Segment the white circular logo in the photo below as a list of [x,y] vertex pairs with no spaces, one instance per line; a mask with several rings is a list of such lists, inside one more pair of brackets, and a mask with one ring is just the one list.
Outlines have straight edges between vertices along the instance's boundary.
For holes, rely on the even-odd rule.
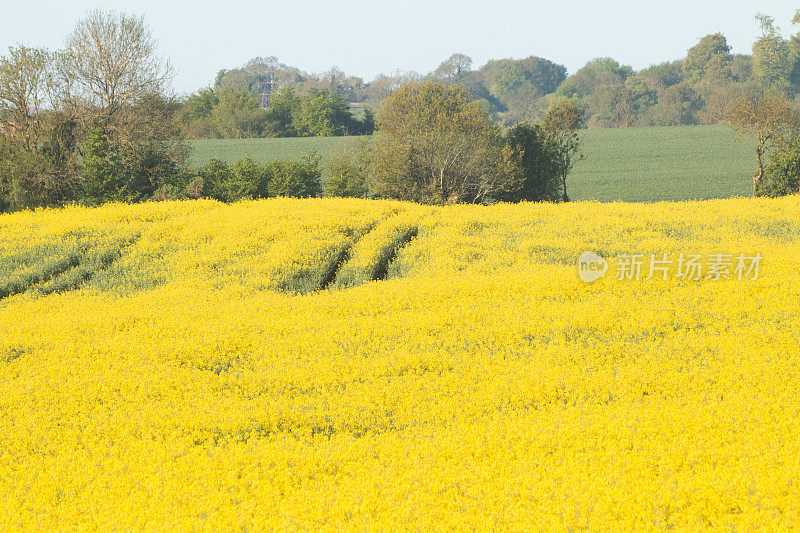
[[604,277],[608,269],[608,262],[601,256],[595,252],[585,251],[580,254],[577,262],[579,278],[588,284]]

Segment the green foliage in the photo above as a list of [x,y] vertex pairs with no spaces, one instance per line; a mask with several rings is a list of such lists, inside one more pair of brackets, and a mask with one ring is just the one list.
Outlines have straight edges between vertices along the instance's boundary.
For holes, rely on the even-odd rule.
[[193,138],[239,138],[262,137],[323,136],[355,134],[371,134],[374,128],[374,115],[366,110],[361,121],[354,118],[349,106],[341,95],[325,90],[313,89],[298,96],[291,86],[279,91],[271,98],[268,109],[262,109],[260,95],[234,85],[211,89],[205,89],[187,98],[183,104],[182,119],[186,133]]
[[233,174],[230,166],[226,163],[217,159],[213,159],[199,171],[199,176],[202,180],[201,197],[213,198],[222,201],[229,201],[228,190],[228,184],[233,180]]
[[558,149],[551,134],[542,125],[520,124],[510,130],[506,136],[506,141],[513,152],[515,160],[524,176],[524,181],[520,189],[509,194],[500,195],[500,199],[507,201],[550,201],[557,202],[562,199],[562,184],[560,178]]
[[776,197],[800,193],[800,143],[796,140],[788,146],[776,152],[771,158],[766,168],[764,177],[757,185],[756,193],[760,196]]
[[765,86],[771,86],[778,85],[788,80],[791,67],[789,60],[790,49],[786,41],[779,36],[773,37],[761,37],[753,46],[753,74],[760,83]]
[[774,18],[759,13],[756,17],[761,26],[762,35],[753,45],[753,76],[765,87],[783,86],[788,80],[792,66],[790,62],[790,49],[788,44],[780,34],[778,28],[774,26]]
[[355,124],[348,106],[340,96],[329,92],[315,90],[301,98],[298,112],[294,114],[292,123],[299,136],[328,136],[343,135],[351,132],[354,128]]
[[271,98],[269,107],[266,112],[266,125],[269,136],[282,137],[293,137],[299,135],[295,127],[293,117],[297,116],[300,112],[301,103],[300,98],[296,96],[293,88],[287,88],[279,92]]
[[653,87],[659,89],[663,89],[681,82],[683,79],[682,61],[676,60],[677,61],[666,62],[651,66],[639,72],[638,77],[646,82],[649,87]]
[[500,137],[499,132],[476,102],[470,100],[468,93],[457,85],[449,86],[434,82],[408,83],[385,100],[380,113],[380,126],[375,140],[373,162],[375,194],[382,197],[402,199],[425,203],[484,202],[510,188],[515,188],[518,175],[510,166],[511,154]]
[[310,153],[298,161],[292,159],[276,160],[269,164],[266,170],[269,176],[268,189],[269,195],[275,197],[295,197],[299,198],[320,196],[322,190],[320,162],[321,158],[314,153]]
[[494,92],[501,100],[505,100],[514,95],[524,86],[528,83],[523,67],[517,63],[512,63],[501,70],[494,79]]
[[590,96],[603,86],[624,84],[625,80],[634,73],[632,68],[621,64],[610,58],[599,58],[589,62],[561,84],[558,89],[558,94],[570,98],[584,98]]
[[[136,190],[135,184],[128,182],[128,173],[123,164],[121,156],[116,148],[111,142],[107,133],[101,127],[94,127],[85,133],[82,147],[83,159],[83,189],[85,196],[98,202],[117,200],[121,201],[139,199],[131,196]],[[150,191],[151,195],[155,190]]]
[[703,107],[703,99],[688,80],[683,82],[667,87],[661,94],[657,102],[648,112],[643,119],[644,125],[663,126],[694,125],[698,123],[698,115]]
[[75,171],[77,164],[76,142],[77,122],[74,117],[61,111],[60,93],[63,81],[58,65],[59,55],[40,49],[18,46],[9,48],[7,57],[0,56],[0,210],[50,205],[72,199],[77,178]]
[[374,112],[370,108],[365,108],[356,133],[363,135],[371,135],[374,133],[376,126],[376,121]]
[[212,110],[211,114],[214,136],[220,138],[237,138],[261,136],[264,132],[265,112],[261,108],[260,101],[254,93],[231,87],[227,87],[217,90],[218,103]]
[[470,72],[472,64],[472,59],[464,54],[457,53],[452,55],[446,60],[440,64],[432,74],[433,79],[441,83],[447,84],[459,82],[464,76]]
[[183,119],[188,122],[199,120],[204,120],[210,118],[215,107],[219,106],[219,95],[213,88],[204,88],[186,98],[183,105],[182,111]]
[[363,198],[367,196],[369,192],[367,180],[370,166],[369,157],[369,147],[363,143],[354,150],[347,150],[331,155],[328,165],[329,170],[328,177],[325,183],[325,195],[331,197],[350,197]]
[[[271,196],[269,185],[272,175],[272,166],[264,167],[249,157],[237,160],[231,165],[216,159],[209,161],[198,173],[202,181],[202,188],[200,196],[213,198],[225,202],[234,202],[245,199],[251,199],[266,198]],[[187,197],[192,195],[190,189],[192,185],[191,181],[185,187]]]
[[236,201],[242,199],[250,198],[254,199],[261,198],[265,198],[269,196],[268,186],[270,177],[266,169],[255,162],[249,157],[236,161],[232,167],[232,176],[227,188],[228,201]]
[[757,169],[753,179],[752,195],[755,196],[765,173],[766,158],[773,153],[787,150],[797,140],[800,127],[800,110],[779,91],[771,89],[762,94],[754,93],[745,93],[732,102],[727,114],[727,119],[730,125],[741,134],[754,136],[756,140],[755,152]]
[[[749,194],[748,181],[752,165],[752,140],[748,137],[747,144],[740,143],[735,132],[726,126],[641,127],[618,129],[581,129],[583,159],[577,162],[569,175],[571,200],[630,201],[675,201],[705,198],[724,198]],[[261,165],[280,158],[298,158],[312,149],[322,157],[324,178],[329,179],[329,162],[333,156],[344,150],[356,152],[362,139],[355,137],[315,137],[305,138],[219,140],[191,141],[194,166],[201,167],[217,155],[230,164],[250,154]]]
[[577,99],[562,99],[553,103],[548,111],[544,121],[544,127],[552,139],[554,145],[557,164],[556,171],[561,180],[562,190],[562,201],[569,201],[567,190],[566,179],[576,161],[580,160],[581,156],[579,152],[582,144],[578,131],[585,123],[584,111],[581,107]]
[[731,78],[731,69],[732,57],[730,53],[731,49],[722,33],[716,33],[702,38],[697,45],[691,48],[683,62],[682,69],[685,76],[695,82],[708,78],[720,80]]
[[174,103],[160,97],[153,96],[142,98],[135,108],[129,110],[134,118],[122,128],[112,123],[103,126],[99,121],[85,129],[81,146],[83,157],[82,173],[83,195],[87,202],[123,201],[134,202],[151,198],[160,187],[171,183],[182,171],[187,156],[176,121],[170,119],[177,113]]

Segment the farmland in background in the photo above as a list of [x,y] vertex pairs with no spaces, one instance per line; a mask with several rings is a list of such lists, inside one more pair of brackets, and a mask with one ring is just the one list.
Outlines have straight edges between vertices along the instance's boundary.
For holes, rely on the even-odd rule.
[[[613,129],[592,129],[582,131],[584,160],[577,163],[568,179],[568,189],[572,200],[627,201],[672,201],[699,199],[715,199],[749,195],[754,162],[753,147],[739,141],[734,131],[725,126],[690,126]],[[231,163],[247,156],[263,163],[277,158],[292,157],[299,158],[312,149],[322,156],[325,167],[329,154],[353,145],[363,138],[357,137],[318,137],[310,138],[192,140],[192,166],[200,166],[215,158]]]

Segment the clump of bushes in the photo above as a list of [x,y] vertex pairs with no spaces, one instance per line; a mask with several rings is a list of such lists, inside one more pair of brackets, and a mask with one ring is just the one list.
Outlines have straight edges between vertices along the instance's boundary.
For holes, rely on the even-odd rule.
[[236,161],[231,165],[216,159],[210,161],[195,174],[185,173],[178,175],[173,182],[158,189],[151,199],[156,200],[164,200],[194,198],[210,198],[225,202],[234,202],[246,199],[257,199],[273,197],[293,197],[300,198],[321,196],[322,190],[320,157],[312,152],[298,160],[291,158],[275,160],[265,165],[260,164],[249,157]]
[[325,189],[326,195],[337,197],[375,197],[411,201],[425,204],[514,202],[525,201],[568,201],[566,177],[578,158],[581,144],[577,131],[584,123],[583,111],[574,99],[554,100],[542,124],[520,124],[505,132],[492,123],[484,110],[460,87],[426,82],[408,84],[385,99],[381,112],[380,127],[371,144],[363,143],[350,151],[334,155],[329,162],[329,177]]
[[776,197],[800,193],[800,143],[795,142],[774,154],[765,169],[764,178],[757,183],[756,192],[759,196]]
[[325,184],[325,195],[331,197],[347,197],[364,198],[370,195],[368,179],[371,164],[369,147],[368,143],[363,142],[353,150],[345,150],[332,154],[328,163],[329,174]]

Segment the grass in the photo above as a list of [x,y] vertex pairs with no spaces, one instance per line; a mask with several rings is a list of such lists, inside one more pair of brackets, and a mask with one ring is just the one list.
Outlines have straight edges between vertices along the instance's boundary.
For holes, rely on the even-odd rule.
[[585,159],[577,163],[568,180],[568,191],[574,200],[585,200],[643,202],[725,198],[750,195],[755,152],[749,143],[740,142],[733,130],[725,126],[692,126],[688,127],[672,127],[586,130],[583,134]]
[[275,159],[291,157],[297,160],[312,150],[322,157],[322,164],[324,169],[323,176],[327,177],[327,162],[330,155],[355,144],[365,137],[311,137],[309,138],[272,138],[199,140],[191,141],[192,150],[190,164],[195,167],[203,166],[212,159],[217,159],[230,163],[242,158],[249,157],[260,163],[266,163]]
[[[568,179],[568,191],[572,200],[583,200],[644,202],[726,198],[749,195],[754,155],[751,145],[739,141],[735,133],[727,126],[692,126],[688,127],[672,127],[584,130],[584,159],[576,164]],[[359,142],[359,137],[315,138],[205,140],[193,141],[192,165],[200,166],[215,158],[230,162],[249,156],[261,163],[284,157],[298,158],[313,149],[322,157],[325,168],[330,154]]]

